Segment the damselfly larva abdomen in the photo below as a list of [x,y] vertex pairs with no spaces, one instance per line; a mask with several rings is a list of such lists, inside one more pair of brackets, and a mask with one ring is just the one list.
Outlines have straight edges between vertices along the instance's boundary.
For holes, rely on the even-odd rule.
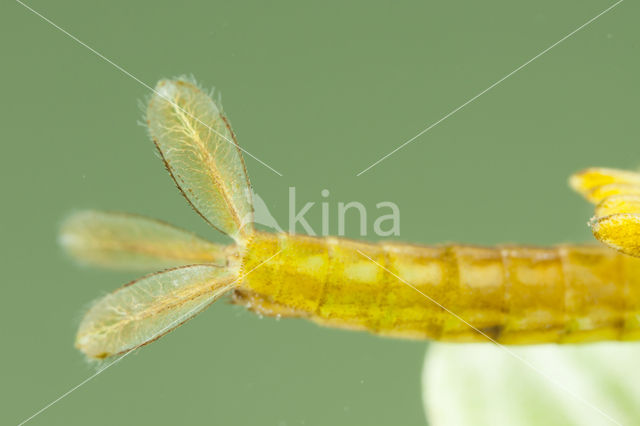
[[233,294],[233,300],[265,315],[305,317],[323,325],[371,331],[383,335],[453,341],[494,341],[511,344],[556,343],[640,339],[640,174],[606,169],[590,169],[571,178],[573,188],[598,204],[592,226],[597,238],[631,256],[604,246],[560,246],[549,248],[510,246],[487,248],[461,245],[421,246],[390,243],[371,244],[332,237],[321,238],[260,232],[254,228],[252,192],[240,148],[220,105],[193,82],[183,78],[158,82],[146,112],[149,132],[172,178],[191,205],[206,221],[236,241],[228,246],[214,244],[162,222],[138,216],[88,211],[71,216],[64,224],[61,241],[72,255],[88,263],[118,268],[173,267],[130,283],[97,301],[85,314],[76,336],[76,346],[91,358],[103,358],[128,351],[151,342],[191,318],[225,294]]
[[244,255],[243,270],[250,270],[274,254],[278,255],[246,277],[233,296],[235,301],[267,316],[304,317],[324,325],[366,330],[383,335],[449,341],[486,341],[488,336],[503,344],[564,343],[604,340],[630,340],[640,338],[640,260],[602,246],[570,245],[547,248],[508,246],[491,248],[459,245],[424,246],[385,243],[370,244],[332,237],[319,238],[286,234],[256,233],[248,244]]

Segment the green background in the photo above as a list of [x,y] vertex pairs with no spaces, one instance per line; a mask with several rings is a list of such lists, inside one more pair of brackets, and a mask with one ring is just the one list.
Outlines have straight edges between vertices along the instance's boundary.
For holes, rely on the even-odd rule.
[[[591,164],[635,169],[640,161],[637,77],[640,73],[637,3],[626,1],[373,169],[356,178],[361,170],[612,4],[607,1],[372,2],[368,1],[278,2],[51,2],[31,0],[29,5],[151,86],[160,78],[192,73],[204,86],[217,88],[242,146],[283,174],[282,178],[248,157],[247,166],[253,185],[282,224],[287,222],[287,188],[295,185],[299,202],[321,201],[320,190],[329,189],[333,233],[338,201],[361,201],[375,218],[375,203],[393,200],[401,209],[401,240],[424,243],[451,241],[484,244],[503,242],[542,244],[592,240],[585,223],[592,210],[566,187],[567,175]],[[10,1],[2,4],[1,192],[2,270],[0,380],[0,424],[18,423],[95,371],[72,346],[78,322],[88,302],[128,281],[136,275],[80,268],[63,254],[56,243],[57,225],[73,209],[98,208],[130,211],[161,218],[220,242],[225,240],[191,211],[166,174],[142,126],[140,103],[150,91],[18,4]],[[420,378],[426,343],[385,339],[366,334],[322,328],[304,321],[261,319],[239,307],[220,302],[168,337],[124,359],[34,419],[31,424],[85,424],[356,425],[424,425]],[[316,230],[321,226],[318,204],[307,217]],[[354,222],[346,234],[358,236]]]

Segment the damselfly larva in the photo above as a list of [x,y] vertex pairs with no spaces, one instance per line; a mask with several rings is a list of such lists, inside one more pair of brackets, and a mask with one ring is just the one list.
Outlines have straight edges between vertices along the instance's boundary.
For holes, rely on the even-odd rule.
[[[102,358],[129,351],[152,341],[196,315],[225,293],[230,293],[234,302],[264,315],[307,318],[327,326],[366,330],[383,335],[449,341],[485,341],[489,338],[504,344],[640,339],[640,260],[604,246],[565,245],[549,248],[509,246],[490,248],[460,245],[424,246],[390,243],[373,244],[332,237],[315,237],[257,231],[254,227],[250,186],[240,149],[220,106],[190,80],[159,81],[147,110],[148,129],[172,177],[190,204],[207,222],[235,240],[235,244],[223,248],[163,223],[137,216],[91,211],[72,215],[63,226],[61,242],[76,257],[86,262],[113,267],[172,267],[164,271],[149,275],[102,298],[89,309],[80,325],[75,345],[90,358]],[[626,193],[640,194],[640,174],[602,171],[599,175],[589,172],[573,177],[572,185],[596,202],[605,196],[597,190],[610,194],[618,188],[601,186],[625,183]],[[638,200],[606,198],[612,203],[598,209],[640,212]],[[639,254],[636,237],[625,240],[632,254]],[[595,229],[602,227],[605,221],[597,219]]]

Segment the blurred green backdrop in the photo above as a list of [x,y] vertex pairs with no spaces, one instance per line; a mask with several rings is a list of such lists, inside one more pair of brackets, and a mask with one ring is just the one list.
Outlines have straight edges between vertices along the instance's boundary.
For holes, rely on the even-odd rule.
[[[287,223],[287,188],[295,185],[299,202],[321,201],[320,190],[329,188],[332,210],[339,201],[360,201],[374,213],[377,201],[392,200],[401,208],[401,240],[424,243],[454,241],[481,244],[516,242],[535,244],[592,240],[585,223],[592,209],[567,189],[566,178],[571,172],[590,165],[635,168],[640,161],[637,78],[640,74],[638,4],[628,0],[361,177],[358,172],[612,4],[604,0],[449,2],[236,2],[96,1],[54,2],[30,0],[29,5],[151,86],[159,79],[186,73],[223,93],[223,103],[243,147],[282,173],[282,178],[250,158],[246,160],[252,183],[278,220]],[[63,255],[56,242],[57,226],[71,210],[90,207],[130,211],[161,218],[221,242],[225,240],[193,213],[172,184],[139,122],[147,89],[15,2],[2,2],[2,51],[2,221],[2,347],[0,367],[0,424],[18,423],[95,371],[73,347],[74,332],[85,307],[93,299],[136,277],[128,274],[79,268]],[[220,302],[175,333],[129,356],[34,419],[32,425],[183,424],[260,425],[425,425],[420,393],[420,373],[427,344],[322,328],[303,321],[262,319],[239,308]],[[320,209],[317,205],[306,217],[319,230]]]

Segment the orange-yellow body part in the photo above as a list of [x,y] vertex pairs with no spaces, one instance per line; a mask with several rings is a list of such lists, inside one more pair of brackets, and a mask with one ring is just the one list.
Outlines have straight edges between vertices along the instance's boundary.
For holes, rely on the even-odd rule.
[[570,185],[587,199],[596,205],[595,215],[590,222],[594,235],[597,239],[615,249],[633,256],[640,257],[640,173],[622,170],[602,168],[589,168],[570,177]]
[[[366,330],[383,335],[451,341],[486,341],[488,336],[502,344],[567,343],[606,340],[640,340],[640,260],[601,246],[562,246],[543,248],[509,246],[493,248],[453,245],[431,247],[399,244],[369,244],[331,237],[320,238],[285,234],[255,233],[247,244],[242,261],[242,272],[249,271],[280,251],[275,257],[250,273],[235,291],[233,301],[268,316],[304,317],[327,326]],[[384,267],[387,271],[361,254],[358,250]],[[460,319],[446,311],[443,307],[455,313]]]

